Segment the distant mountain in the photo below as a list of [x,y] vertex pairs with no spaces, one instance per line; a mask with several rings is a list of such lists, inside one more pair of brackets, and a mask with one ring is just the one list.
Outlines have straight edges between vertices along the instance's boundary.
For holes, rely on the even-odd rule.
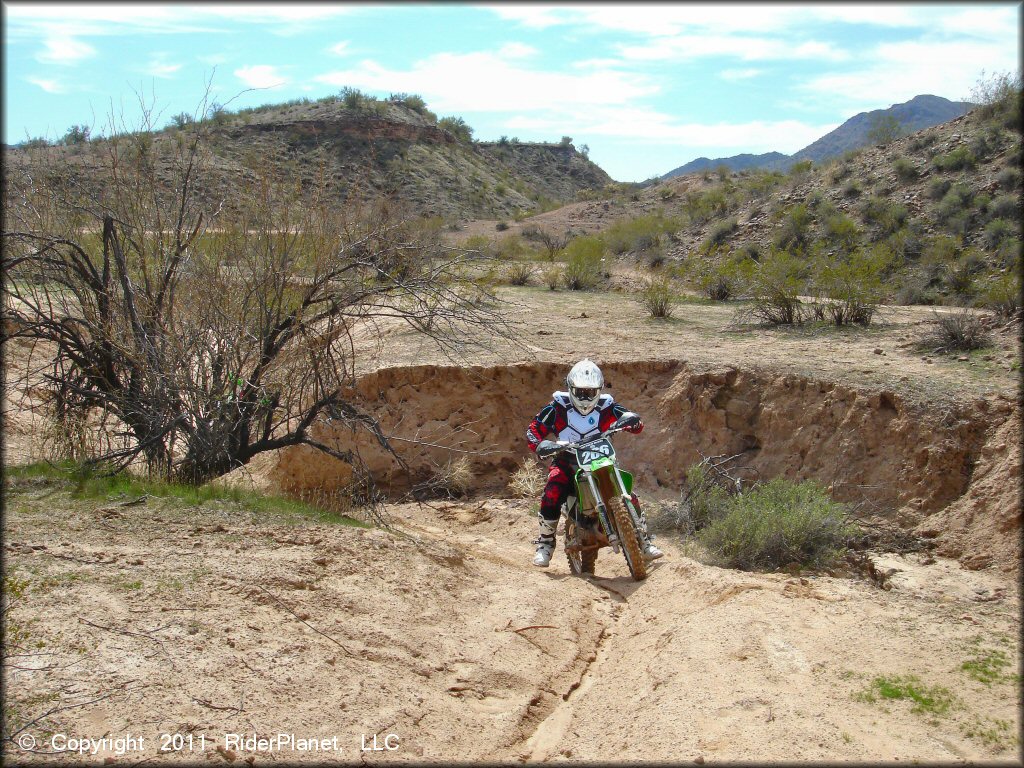
[[881,117],[891,115],[897,119],[904,132],[909,133],[949,121],[966,113],[976,105],[969,102],[955,102],[932,95],[919,95],[907,102],[895,105],[888,108],[859,113],[837,128],[791,156],[794,161],[809,159],[817,162],[869,144],[868,135],[874,122]]
[[662,176],[663,180],[690,173],[708,170],[713,171],[723,164],[733,171],[738,171],[753,168],[773,167],[788,160],[789,156],[776,152],[755,155],[747,153],[726,158],[714,159],[703,157],[698,158]]
[[808,160],[818,162],[841,155],[847,151],[871,144],[868,135],[872,126],[879,118],[890,115],[896,118],[904,132],[913,132],[949,121],[966,113],[976,105],[969,102],[956,102],[933,95],[918,95],[907,102],[876,110],[860,113],[849,119],[837,128],[791,156],[776,152],[755,155],[743,154],[719,159],[698,158],[663,175],[662,180],[690,173],[711,170],[723,165],[734,171],[757,168],[771,170],[784,170],[797,161]]

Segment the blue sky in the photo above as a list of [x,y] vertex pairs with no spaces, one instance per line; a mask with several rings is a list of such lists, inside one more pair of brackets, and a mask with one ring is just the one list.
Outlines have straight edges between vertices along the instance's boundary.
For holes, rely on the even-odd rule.
[[112,110],[134,126],[140,117],[139,94],[152,106],[158,127],[180,112],[195,112],[211,79],[212,99],[236,108],[334,94],[347,85],[381,97],[400,92],[420,94],[436,114],[463,116],[479,139],[557,140],[567,134],[617,181],[637,181],[664,173],[699,156],[717,157],[747,152],[795,152],[858,112],[890,106],[926,92],[956,100],[967,98],[981,73],[1018,71],[1020,3],[917,4],[765,3],[552,4],[172,3],[4,2],[4,142],[15,143],[30,137],[60,138],[72,124],[90,124],[94,134],[104,133]]

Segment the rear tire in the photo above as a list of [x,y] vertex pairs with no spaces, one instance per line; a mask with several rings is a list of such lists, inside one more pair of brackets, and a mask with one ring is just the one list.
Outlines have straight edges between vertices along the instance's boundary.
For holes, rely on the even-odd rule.
[[635,581],[640,581],[646,578],[647,574],[646,564],[643,558],[638,535],[633,523],[632,518],[621,497],[615,497],[611,502],[610,506],[619,538],[630,573]]

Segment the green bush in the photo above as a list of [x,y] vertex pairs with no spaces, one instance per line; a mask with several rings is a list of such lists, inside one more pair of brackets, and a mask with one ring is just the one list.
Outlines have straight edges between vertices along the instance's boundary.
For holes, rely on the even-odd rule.
[[911,182],[918,178],[918,172],[916,166],[907,158],[900,157],[894,162],[893,167],[897,178],[903,182]]
[[536,266],[530,262],[514,261],[509,264],[507,274],[507,278],[510,285],[517,286],[524,286],[528,284],[530,279],[536,270]]
[[982,236],[982,241],[985,247],[995,251],[1002,243],[1006,239],[1017,236],[1020,230],[1018,225],[1006,219],[999,218],[991,221],[985,226]]
[[552,264],[544,270],[542,274],[542,279],[544,283],[551,291],[555,291],[562,285],[563,279],[563,270],[560,264]]
[[452,134],[459,141],[465,143],[472,143],[473,129],[468,125],[464,119],[460,117],[451,116],[442,118],[437,123],[438,127]]
[[951,187],[952,183],[949,179],[941,178],[933,178],[926,187],[925,193],[928,198],[934,200],[940,200],[944,197]]
[[790,208],[782,221],[773,238],[773,245],[778,249],[798,251],[806,248],[810,241],[811,235],[810,229],[811,215],[806,205],[802,203],[798,203]]
[[931,330],[924,335],[918,345],[939,353],[957,353],[991,346],[991,336],[982,316],[971,310],[962,308],[953,311],[940,313],[936,312]]
[[842,193],[844,197],[850,198],[859,196],[862,190],[859,182],[855,178],[850,178],[843,184]]
[[750,311],[752,316],[756,321],[772,325],[789,325],[802,322],[804,318],[799,295],[804,292],[807,278],[807,266],[802,260],[785,251],[773,250],[768,256],[755,265],[750,276],[750,290],[753,301]]
[[565,286],[571,290],[587,290],[597,285],[602,277],[601,267],[605,249],[603,240],[595,236],[582,236],[573,239],[563,251],[567,261],[563,277]]
[[1020,219],[1021,202],[1019,197],[1015,195],[1004,194],[995,198],[988,207],[988,212],[992,219],[1007,219],[1012,221],[1016,221]]
[[991,310],[1003,318],[1009,318],[1020,310],[1021,304],[1021,277],[1010,272],[992,275],[981,287],[978,293],[977,306]]
[[825,220],[823,236],[827,242],[848,251],[856,247],[861,237],[861,231],[854,220],[842,213],[838,213]]
[[964,237],[970,229],[972,219],[972,212],[971,207],[974,202],[974,193],[967,184],[959,182],[951,186],[936,208],[935,215],[937,220],[947,231]]
[[892,261],[891,254],[883,247],[877,246],[870,250],[858,249],[845,258],[833,259],[821,255],[815,260],[812,283],[816,298],[814,310],[816,315],[836,326],[857,324],[865,326],[869,325],[885,293],[885,274]]
[[996,176],[996,180],[1001,188],[1007,190],[1012,190],[1016,189],[1020,186],[1021,178],[1021,173],[1020,169],[1012,165],[1008,165],[1001,170]]
[[702,250],[706,252],[714,248],[722,245],[728,240],[729,236],[735,232],[738,227],[738,221],[734,216],[717,222],[711,226],[707,237],[701,247]]
[[730,208],[730,200],[722,186],[716,186],[701,192],[687,192],[683,208],[684,212],[692,224],[701,225],[712,219],[724,216]]
[[652,214],[626,219],[616,220],[602,235],[609,250],[614,254],[644,251],[656,247],[660,242],[663,236],[680,230],[680,224],[677,220],[656,214]]
[[968,147],[961,146],[943,155],[936,157],[933,161],[933,167],[939,171],[945,172],[969,169],[973,169],[977,163],[977,159]]
[[746,251],[726,255],[721,248],[716,248],[705,254],[692,254],[684,264],[685,271],[697,289],[708,298],[717,301],[725,301],[738,294],[754,266],[754,262]]
[[663,277],[655,279],[650,279],[640,293],[638,301],[649,313],[653,318],[669,318],[673,314],[675,299],[675,294],[670,280]]
[[794,483],[782,478],[775,478],[742,494],[729,497],[722,512],[697,533],[697,538],[719,565],[746,570],[775,570],[796,562],[800,567],[826,568],[834,563],[856,533],[856,529],[847,519],[846,509],[829,497],[825,489],[812,481]]

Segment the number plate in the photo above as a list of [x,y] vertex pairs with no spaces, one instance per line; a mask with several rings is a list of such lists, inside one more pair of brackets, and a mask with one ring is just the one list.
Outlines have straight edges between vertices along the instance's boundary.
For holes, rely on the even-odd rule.
[[615,454],[611,443],[607,439],[603,439],[588,445],[577,452],[578,462],[581,467],[587,466],[591,463],[601,458],[613,458]]

